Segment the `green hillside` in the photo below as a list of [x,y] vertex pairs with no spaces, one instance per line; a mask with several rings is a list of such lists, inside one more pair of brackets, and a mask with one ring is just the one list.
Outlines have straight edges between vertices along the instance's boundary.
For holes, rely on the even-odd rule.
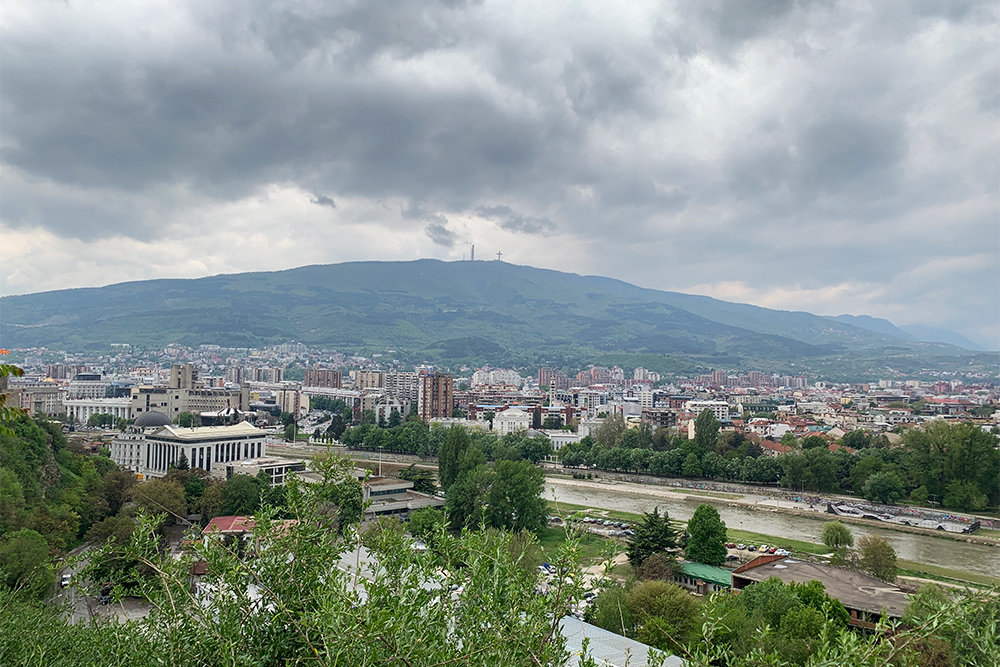
[[116,342],[154,349],[171,342],[188,345],[261,346],[290,340],[358,352],[397,351],[396,357],[416,362],[481,363],[527,366],[546,364],[575,367],[587,363],[640,364],[662,371],[688,371],[711,367],[807,372],[827,377],[877,375],[890,368],[911,372],[926,368],[973,370],[991,361],[954,346],[907,341],[807,313],[778,311],[702,297],[640,288],[620,281],[493,262],[448,262],[421,260],[410,262],[364,262],[310,266],[285,271],[223,275],[191,280],[157,280],[0,298],[0,338],[4,347],[42,346],[71,350],[99,349]]

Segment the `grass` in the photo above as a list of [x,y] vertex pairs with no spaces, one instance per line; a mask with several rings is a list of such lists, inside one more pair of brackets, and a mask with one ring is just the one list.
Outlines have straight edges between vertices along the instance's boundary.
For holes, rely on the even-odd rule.
[[[608,551],[612,545],[610,540],[591,533],[583,533],[580,537],[580,548],[581,564],[585,567],[604,560]],[[536,532],[542,551],[543,558],[547,560],[554,559],[558,550],[566,540],[566,530],[561,527],[547,526]]]
[[896,566],[900,575],[911,576],[942,581],[949,583],[970,583],[988,586],[1000,586],[1000,578],[979,574],[955,570],[939,566],[899,559]]
[[723,499],[740,499],[744,497],[743,495],[730,493],[706,491],[694,489],[684,489],[672,487],[662,487],[674,493],[680,493],[701,496],[713,497]]
[[824,545],[747,531],[726,528],[729,541],[757,545],[765,544],[778,546],[796,552],[812,554],[825,554],[830,553],[834,550]]
[[972,534],[974,535],[992,538],[996,539],[1000,539],[1000,530],[990,529],[981,528]]

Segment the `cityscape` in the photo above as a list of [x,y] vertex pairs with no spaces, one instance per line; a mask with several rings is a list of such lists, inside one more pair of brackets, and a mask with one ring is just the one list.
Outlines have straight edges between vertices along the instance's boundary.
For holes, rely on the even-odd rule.
[[628,2],[185,0],[154,2],[6,0],[0,29],[0,667],[1000,667],[1000,81],[997,58],[1000,6],[995,0],[744,0]]

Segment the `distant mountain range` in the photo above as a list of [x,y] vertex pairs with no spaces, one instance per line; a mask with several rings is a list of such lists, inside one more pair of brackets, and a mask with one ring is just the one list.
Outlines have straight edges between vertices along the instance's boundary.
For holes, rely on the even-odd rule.
[[951,344],[921,341],[918,332],[901,330],[884,319],[846,316],[832,318],[726,302],[708,297],[646,289],[609,278],[571,274],[493,261],[455,262],[421,260],[409,262],[358,262],[180,280],[153,280],[0,298],[0,340],[5,348],[36,347],[77,351],[105,349],[113,342],[155,349],[169,343],[256,347],[293,340],[347,352],[380,353],[408,364],[426,362],[452,366],[483,364],[529,367],[543,365],[578,368],[590,363],[645,367],[663,372],[692,372],[713,368],[801,373],[833,380],[883,377],[894,371],[910,374],[940,370],[995,371],[995,358]]
[[866,315],[856,316],[847,314],[829,318],[834,320],[905,340],[935,343],[944,343],[974,351],[987,351],[967,338],[956,332],[917,324],[898,326],[885,319],[871,317]]

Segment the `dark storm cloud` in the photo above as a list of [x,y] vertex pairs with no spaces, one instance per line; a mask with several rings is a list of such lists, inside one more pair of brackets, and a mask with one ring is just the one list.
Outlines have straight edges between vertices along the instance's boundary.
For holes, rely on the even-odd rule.
[[514,211],[509,206],[501,205],[489,207],[479,207],[476,212],[480,217],[492,221],[501,229],[509,231],[527,234],[548,236],[555,231],[555,226],[550,219],[523,215]]
[[334,199],[328,196],[324,195],[317,195],[310,199],[310,202],[317,205],[335,209],[337,207],[336,203]]
[[[343,210],[359,200],[385,202],[386,217],[365,223],[413,233],[448,249],[477,230],[461,226],[465,216],[518,237],[556,234],[600,250],[602,272],[666,287],[699,282],[753,280],[761,293],[794,280],[816,288],[842,281],[845,270],[864,284],[889,285],[915,267],[976,253],[997,238],[997,9],[994,2],[927,0],[845,4],[830,0],[680,0],[609,14],[606,6],[582,2],[558,11],[540,3],[529,12],[500,4],[408,0],[394,3],[285,1],[140,3],[124,10],[23,1],[0,28],[0,61],[4,182],[0,219],[13,229],[42,228],[60,237],[87,241],[121,235],[149,241],[179,232],[189,211],[254,197],[273,184],[294,186],[315,205]],[[901,232],[928,221],[962,231],[943,236]],[[963,298],[987,298],[971,279],[953,284]],[[778,251],[785,276],[756,269]],[[874,235],[882,236],[847,253],[843,240]],[[995,303],[974,318],[999,319]],[[637,267],[657,267],[667,257],[667,268],[644,275]],[[635,262],[635,252],[650,253],[647,263]]]

